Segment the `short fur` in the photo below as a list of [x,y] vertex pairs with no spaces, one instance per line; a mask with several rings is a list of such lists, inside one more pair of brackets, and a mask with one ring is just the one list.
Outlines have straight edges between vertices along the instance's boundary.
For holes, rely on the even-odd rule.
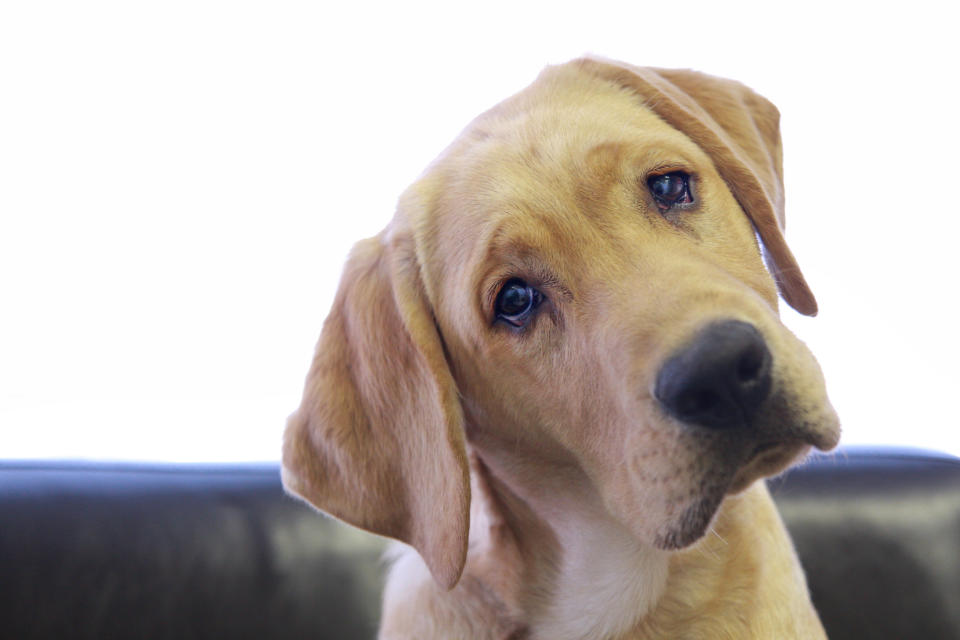
[[[354,248],[318,345],[301,406],[288,422],[283,451],[284,482],[289,491],[350,524],[403,541],[386,586],[381,639],[474,638],[483,639],[824,638],[792,545],[761,478],[781,471],[811,448],[835,447],[840,430],[815,359],[778,319],[777,290],[799,311],[815,314],[816,304],[783,239],[783,202],[778,113],[770,103],[740,84],[693,72],[643,69],[594,58],[546,69],[532,86],[477,118],[404,195],[388,229]],[[719,320],[739,320],[757,327],[773,357],[773,389],[751,427],[720,431],[679,423],[653,399],[654,378],[666,358],[704,327]],[[542,291],[546,300],[530,324],[519,331],[494,319],[496,291],[510,278],[522,278]],[[647,176],[677,169],[692,175],[696,204],[687,210],[660,212],[647,189]]]

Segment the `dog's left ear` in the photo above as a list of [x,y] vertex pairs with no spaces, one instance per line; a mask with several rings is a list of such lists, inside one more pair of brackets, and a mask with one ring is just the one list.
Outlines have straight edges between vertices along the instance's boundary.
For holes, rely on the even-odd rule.
[[782,296],[794,309],[806,315],[817,315],[817,303],[782,235],[785,222],[781,143],[779,129],[779,112],[773,104],[740,83],[693,71],[644,68],[599,59],[585,58],[574,63],[587,72],[633,90],[644,99],[644,104],[671,125],[684,133],[707,153],[739,203],[754,224],[766,250],[766,262]]

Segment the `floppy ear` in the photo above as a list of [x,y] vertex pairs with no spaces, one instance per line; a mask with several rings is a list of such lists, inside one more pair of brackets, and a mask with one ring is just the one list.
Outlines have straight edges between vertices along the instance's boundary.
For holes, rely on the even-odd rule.
[[408,234],[383,234],[356,244],[344,272],[334,305],[324,325],[308,377],[301,406],[288,420],[283,443],[283,481],[287,490],[329,514],[368,531],[404,541],[418,550],[438,582],[450,589],[458,582],[466,558],[470,493],[461,408],[437,330],[423,290],[412,241]]
[[773,104],[740,83],[688,70],[668,70],[636,67],[586,57],[574,63],[592,74],[633,90],[645,99],[645,105],[671,125],[684,133],[707,153],[739,203],[751,220],[765,247],[765,260],[783,298],[796,310],[807,315],[817,315],[817,304],[783,236],[785,222],[779,113]]

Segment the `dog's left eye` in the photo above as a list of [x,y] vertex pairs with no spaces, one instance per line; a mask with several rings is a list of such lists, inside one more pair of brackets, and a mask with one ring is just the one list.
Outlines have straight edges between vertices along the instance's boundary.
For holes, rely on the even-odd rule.
[[692,203],[693,199],[690,190],[690,177],[688,173],[678,171],[650,177],[647,182],[649,189],[661,211],[666,211],[679,204]]
[[533,312],[543,302],[543,296],[539,291],[520,279],[512,279],[507,281],[497,296],[495,304],[495,312],[497,319],[501,319],[516,327],[522,327],[528,322]]

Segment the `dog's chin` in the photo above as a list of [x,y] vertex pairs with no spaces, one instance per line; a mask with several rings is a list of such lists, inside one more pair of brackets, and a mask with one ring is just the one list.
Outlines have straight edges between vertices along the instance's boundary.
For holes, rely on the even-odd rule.
[[684,549],[698,541],[707,532],[714,517],[719,509],[726,492],[721,489],[710,492],[698,499],[684,510],[679,518],[659,532],[654,540],[654,546],[662,550],[673,551]]
[[808,453],[811,446],[793,443],[789,444],[779,444],[758,445],[743,464],[732,473],[720,475],[730,478],[726,481],[718,482],[707,488],[671,523],[660,530],[654,540],[654,546],[662,550],[673,551],[684,549],[694,544],[707,533],[726,496],[741,493],[756,481],[782,472]]

